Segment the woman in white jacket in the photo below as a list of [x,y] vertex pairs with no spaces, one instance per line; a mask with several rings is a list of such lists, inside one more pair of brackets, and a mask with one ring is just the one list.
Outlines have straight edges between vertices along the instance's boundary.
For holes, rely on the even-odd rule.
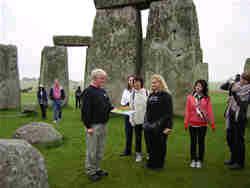
[[142,144],[142,133],[143,127],[142,127],[146,110],[147,93],[146,89],[143,88],[143,79],[138,77],[137,76],[134,80],[134,89],[131,95],[129,104],[132,109],[136,111],[135,113],[130,116],[130,121],[131,125],[135,128],[135,140],[136,162],[141,162],[142,160],[141,146]]

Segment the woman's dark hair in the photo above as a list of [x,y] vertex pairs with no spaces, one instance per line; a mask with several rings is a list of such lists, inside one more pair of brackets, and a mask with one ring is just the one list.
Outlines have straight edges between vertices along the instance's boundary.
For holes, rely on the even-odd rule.
[[[135,76],[134,75],[130,75],[129,77],[128,75],[127,81],[131,78],[135,78]],[[127,85],[127,89],[130,90],[132,89],[130,85],[129,86],[129,82]],[[134,84],[134,81],[133,82]]]
[[206,97],[208,97],[208,85],[206,80],[197,80],[194,85],[194,89],[195,91],[195,87],[196,87],[198,83],[200,83],[202,87],[203,88],[201,92],[202,92],[202,94]]
[[40,87],[39,85],[38,90],[39,92],[41,88],[43,92],[45,89],[44,87]]
[[241,81],[240,80],[241,75],[240,74],[236,74],[235,77],[235,82]]
[[141,84],[141,88],[145,87],[144,86],[144,82],[142,78],[137,76],[134,78],[134,82],[139,81]]

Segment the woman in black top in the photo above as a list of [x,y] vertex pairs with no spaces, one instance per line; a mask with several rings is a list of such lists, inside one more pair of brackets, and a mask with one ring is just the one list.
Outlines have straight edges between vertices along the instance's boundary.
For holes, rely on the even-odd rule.
[[[167,86],[163,78],[159,75],[152,75],[152,82],[151,93],[148,98],[147,103],[144,127],[144,132],[148,153],[149,151],[149,159],[144,167],[154,169],[160,169],[164,167],[164,161],[166,153],[166,148],[167,136],[171,133],[172,127],[173,107],[172,98],[169,91]],[[147,129],[146,125],[147,123],[151,124],[155,128]]]
[[44,85],[40,85],[38,89],[37,96],[38,102],[40,106],[42,114],[42,119],[46,119],[46,111],[48,104],[48,99],[46,91],[43,86]]

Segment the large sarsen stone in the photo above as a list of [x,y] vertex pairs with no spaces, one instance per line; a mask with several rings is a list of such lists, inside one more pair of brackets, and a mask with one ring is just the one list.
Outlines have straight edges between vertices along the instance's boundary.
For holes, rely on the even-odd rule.
[[27,142],[25,140],[9,139],[0,139],[0,187],[3,188],[49,188],[47,171],[45,165],[45,161],[39,151],[33,147]]
[[207,66],[202,66],[202,51],[200,47],[200,42],[198,22],[196,13],[195,6],[192,0],[166,0],[162,1],[152,2],[150,6],[149,19],[147,30],[147,34],[144,46],[144,57],[146,81],[146,85],[149,86],[151,81],[152,74],[161,74],[165,79],[172,93],[174,106],[174,113],[183,116],[184,114],[186,97],[192,90],[194,82],[200,76],[199,72],[200,70],[205,71]]
[[93,31],[93,35],[90,46],[87,51],[87,57],[85,77],[85,87],[89,84],[91,79],[90,76],[91,71],[96,68],[101,68],[105,70],[108,74],[108,78],[105,87],[114,105],[119,105],[123,89],[127,86],[127,80],[128,76],[136,72],[137,41],[138,34],[137,29],[137,10],[132,7],[121,8],[104,10],[97,10],[94,25]]

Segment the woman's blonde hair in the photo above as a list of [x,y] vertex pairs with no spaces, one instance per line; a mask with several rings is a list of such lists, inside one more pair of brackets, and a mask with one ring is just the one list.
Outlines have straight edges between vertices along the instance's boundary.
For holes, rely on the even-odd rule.
[[[155,79],[156,80],[160,83],[160,91],[164,91],[170,93],[171,93],[170,90],[169,90],[167,85],[164,79],[161,75],[157,74],[154,74],[151,79],[151,80]],[[152,93],[152,88],[151,91]]]

